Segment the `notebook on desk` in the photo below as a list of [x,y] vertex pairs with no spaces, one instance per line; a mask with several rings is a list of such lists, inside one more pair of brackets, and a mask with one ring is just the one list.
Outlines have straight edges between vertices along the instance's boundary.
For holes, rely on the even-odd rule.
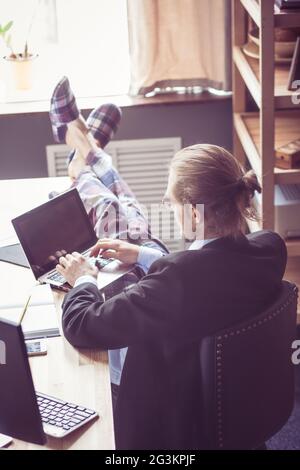
[[[26,340],[33,339],[59,336],[60,334],[59,323],[51,289],[49,285],[38,285],[33,288],[30,302],[26,314],[22,323],[22,328],[24,336]],[[0,317],[6,320],[18,323],[21,316],[24,305],[16,302],[12,299],[11,303],[2,304],[0,303]]]

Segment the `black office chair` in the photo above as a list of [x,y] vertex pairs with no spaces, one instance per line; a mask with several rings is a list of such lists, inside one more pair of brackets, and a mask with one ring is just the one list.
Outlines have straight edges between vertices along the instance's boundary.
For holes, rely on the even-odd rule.
[[265,442],[282,428],[287,421],[292,411],[294,402],[294,367],[291,360],[292,350],[292,343],[296,336],[296,320],[298,288],[293,284],[283,280],[282,290],[277,301],[267,310],[258,316],[203,340],[200,346],[200,364],[203,389],[203,410],[204,416],[203,431],[209,449],[254,449],[263,448]]

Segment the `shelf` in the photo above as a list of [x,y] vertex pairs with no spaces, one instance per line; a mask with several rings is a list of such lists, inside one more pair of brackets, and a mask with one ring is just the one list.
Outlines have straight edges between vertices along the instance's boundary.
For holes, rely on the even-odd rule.
[[[240,73],[246,85],[257,105],[260,109],[261,99],[261,89],[259,81],[259,75],[257,75],[255,71],[250,64],[249,59],[243,52],[241,47],[237,46],[234,46],[233,51],[233,58],[234,62]],[[258,64],[258,70],[259,68],[259,62]]]
[[274,9],[274,15],[275,13],[274,19],[275,27],[280,27],[284,28],[291,27],[299,27],[300,23],[300,9],[298,9],[286,11],[279,10],[279,9],[275,4]]
[[[283,11],[279,9],[275,4],[274,6],[274,26],[277,27],[287,28],[288,27],[299,27],[300,23],[300,9],[295,10]],[[261,21],[260,6],[258,0],[241,0],[242,5],[254,21],[259,28],[261,25]]]
[[241,2],[244,8],[250,16],[254,21],[258,27],[260,27],[261,21],[260,6],[258,1],[256,0],[241,0]]
[[[261,104],[261,88],[259,78],[259,60],[246,56],[241,47],[235,46],[233,50],[233,59],[247,87],[259,108]],[[300,108],[300,99],[298,104],[293,104],[292,99],[293,95],[299,95],[299,90],[292,92],[287,89],[290,66],[290,64],[276,65],[275,66],[275,92],[274,96],[275,100],[275,109]]]
[[[239,161],[243,162],[246,155],[263,188],[262,202],[263,222],[259,223],[250,221],[248,225],[251,232],[259,230],[263,227],[274,228],[274,203],[273,184],[300,184],[300,169],[286,170],[275,167],[275,149],[287,144],[292,141],[300,138],[300,116],[299,89],[291,91],[287,89],[290,71],[290,64],[276,64],[273,55],[274,28],[300,27],[300,9],[292,11],[281,11],[274,4],[274,0],[233,0],[232,4],[233,12],[233,52],[234,72],[233,76],[234,144],[235,154]],[[261,47],[259,59],[251,58],[244,54],[243,47],[247,34],[247,14],[251,17],[260,29]],[[300,239],[286,241],[289,257],[300,260]],[[259,109],[259,113],[247,112],[246,89],[250,92]]]
[[300,239],[292,239],[286,241],[286,244],[288,252],[288,256],[291,257],[300,257]]
[[[260,143],[260,122],[258,113],[235,113],[234,118],[235,128],[245,152],[253,169],[261,182],[262,177],[261,172],[261,159],[259,151]],[[287,143],[300,137],[300,110],[292,111],[277,111],[275,115],[275,148],[279,147]],[[285,184],[300,183],[300,169],[290,170],[286,170],[275,168],[275,182],[278,184]]]
[[[261,160],[258,149],[256,147],[252,137],[247,127],[244,119],[252,113],[242,113],[244,114],[234,113],[234,126],[236,131],[245,153],[252,167],[261,183]],[[256,119],[259,120],[259,116],[256,112],[255,115]]]

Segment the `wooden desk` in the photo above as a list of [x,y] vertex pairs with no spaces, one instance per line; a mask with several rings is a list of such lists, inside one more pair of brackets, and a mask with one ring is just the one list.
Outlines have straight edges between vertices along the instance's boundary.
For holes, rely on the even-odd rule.
[[[96,421],[75,432],[63,440],[49,438],[46,446],[39,446],[15,440],[9,449],[26,449],[114,449],[114,439],[108,356],[106,351],[77,351],[62,337],[47,339],[48,355],[30,358],[30,363],[35,387],[37,391],[44,393],[97,410],[100,418]],[[65,178],[54,179],[47,178],[41,179],[14,181],[0,181],[0,214],[9,214],[9,207],[11,203],[12,218],[16,215],[16,210],[20,213],[32,203],[32,207],[46,200],[48,192],[53,189],[65,188],[67,182]],[[29,269],[24,268],[0,262],[0,274],[1,296],[15,296],[25,299],[30,287],[36,282]],[[61,306],[63,294],[54,293],[54,297],[58,315],[61,316]],[[0,236],[9,232],[10,228],[1,216],[0,221]],[[19,211],[16,194],[21,197],[21,190],[25,192],[19,202]]]

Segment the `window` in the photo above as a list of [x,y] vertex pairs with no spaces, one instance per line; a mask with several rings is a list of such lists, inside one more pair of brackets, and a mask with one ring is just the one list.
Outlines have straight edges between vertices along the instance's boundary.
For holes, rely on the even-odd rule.
[[[15,101],[19,99],[49,99],[52,89],[60,77],[67,75],[77,96],[82,97],[122,94],[128,92],[130,73],[127,16],[127,0],[28,0],[24,1],[16,0],[1,0],[0,24],[4,24],[10,20],[14,21],[12,32],[12,44],[16,52],[20,52],[24,47],[28,35],[29,52],[38,53],[38,58],[35,62],[35,73],[36,79],[33,88],[29,91],[18,92],[14,90],[8,77],[9,62],[2,60],[0,77],[4,77],[6,85],[6,101]],[[2,44],[0,50],[1,56],[7,53]]]

